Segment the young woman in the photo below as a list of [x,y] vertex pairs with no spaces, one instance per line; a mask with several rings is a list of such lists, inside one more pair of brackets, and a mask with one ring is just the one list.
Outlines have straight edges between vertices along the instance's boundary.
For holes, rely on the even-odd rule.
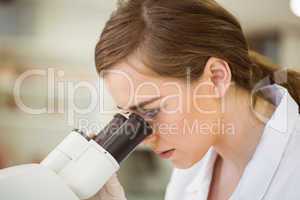
[[[249,50],[241,26],[234,16],[212,0],[128,0],[121,2],[106,24],[96,48],[96,66],[100,75],[104,80],[118,108],[125,112],[136,112],[143,116],[148,112],[160,110],[154,117],[149,120],[155,130],[153,135],[145,141],[160,157],[170,160],[174,166],[174,171],[166,193],[166,200],[224,200],[228,199],[241,200],[252,200],[269,199],[273,200],[292,199],[300,199],[300,191],[298,187],[300,180],[300,125],[299,109],[300,97],[300,74],[291,70],[282,70],[278,67],[270,64],[261,56]],[[115,176],[97,196],[104,200],[117,199],[126,199],[121,186]]]

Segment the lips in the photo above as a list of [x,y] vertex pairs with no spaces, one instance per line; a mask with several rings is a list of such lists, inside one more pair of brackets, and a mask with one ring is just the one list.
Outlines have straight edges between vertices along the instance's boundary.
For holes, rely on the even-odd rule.
[[157,153],[160,157],[164,159],[168,159],[174,154],[175,150],[176,149],[170,149],[170,150],[158,152]]

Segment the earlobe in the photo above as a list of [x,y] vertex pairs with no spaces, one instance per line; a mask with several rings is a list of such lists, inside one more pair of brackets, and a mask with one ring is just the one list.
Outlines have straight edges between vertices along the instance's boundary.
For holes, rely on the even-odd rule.
[[214,89],[215,93],[215,95],[219,98],[223,97],[224,95],[225,97],[225,89],[223,84],[218,84],[220,85],[216,85]]

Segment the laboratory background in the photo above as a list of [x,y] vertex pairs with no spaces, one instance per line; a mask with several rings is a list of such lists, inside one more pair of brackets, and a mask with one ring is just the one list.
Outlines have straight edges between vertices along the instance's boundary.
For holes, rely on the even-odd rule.
[[[72,129],[78,128],[90,134],[95,133],[108,122],[116,111],[113,100],[97,75],[94,63],[94,49],[106,20],[119,2],[114,0],[0,0],[0,165],[0,169],[19,164],[40,162]],[[239,19],[246,34],[251,48],[267,56],[274,62],[285,68],[291,67],[300,70],[300,0],[216,0],[222,5],[229,10]],[[119,175],[120,180],[125,189],[128,200],[163,200],[165,190],[172,171],[171,164],[167,161],[162,160],[145,147],[140,146],[122,165]]]

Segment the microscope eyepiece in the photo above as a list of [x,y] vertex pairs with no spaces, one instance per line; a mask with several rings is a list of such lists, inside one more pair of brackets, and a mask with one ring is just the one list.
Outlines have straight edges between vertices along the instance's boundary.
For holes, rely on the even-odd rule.
[[103,145],[109,137],[110,138],[114,133],[114,132],[118,130],[121,126],[127,119],[126,117],[118,113],[116,114],[115,114],[112,120],[97,134],[94,139],[99,145],[103,146]]
[[134,113],[130,114],[128,119],[124,117],[124,116],[120,114],[116,114],[114,118],[98,135],[94,140],[113,156],[118,163],[120,163],[129,156],[131,152],[133,152],[138,145],[148,136],[152,134],[152,129],[147,121],[146,121],[140,116]]

